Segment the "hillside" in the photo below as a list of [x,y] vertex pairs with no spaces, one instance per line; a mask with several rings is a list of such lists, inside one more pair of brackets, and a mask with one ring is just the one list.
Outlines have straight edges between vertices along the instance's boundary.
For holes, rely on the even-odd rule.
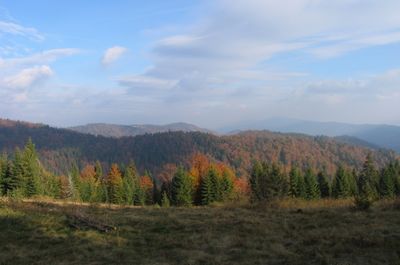
[[253,129],[260,130],[268,130],[292,133],[302,133],[310,135],[324,135],[333,137],[338,136],[350,136],[358,138],[373,145],[394,150],[400,153],[400,126],[387,125],[361,124],[353,124],[333,122],[323,122],[309,121],[285,118],[273,118],[261,121],[247,122],[220,129],[226,132],[232,131]]
[[275,133],[267,131],[250,131],[228,136],[219,136],[198,132],[171,132],[141,135],[134,137],[110,138],[79,133],[64,129],[59,129],[46,126],[31,126],[15,121],[11,126],[0,126],[0,150],[6,150],[10,152],[16,147],[22,147],[30,136],[38,149],[43,162],[46,166],[56,173],[66,173],[75,163],[81,166],[88,162],[99,160],[107,165],[113,162],[127,163],[131,160],[135,161],[140,171],[149,170],[157,175],[165,164],[187,164],[190,157],[197,152],[203,153],[216,160],[225,162],[235,168],[239,174],[246,175],[254,160],[264,160],[280,162],[288,166],[296,164],[302,167],[311,166],[317,169],[326,168],[331,174],[339,163],[352,167],[360,167],[368,153],[372,152],[374,159],[379,167],[396,157],[393,152],[382,150],[374,150],[347,143],[327,137],[315,137],[298,134]]
[[198,127],[194,125],[186,123],[174,123],[163,125],[138,124],[136,125],[122,125],[100,123],[90,124],[78,126],[67,128],[77,132],[108,137],[113,137],[117,138],[129,136],[133,136],[147,134],[152,134],[157,133],[178,131],[187,132],[196,132],[213,133],[206,129]]

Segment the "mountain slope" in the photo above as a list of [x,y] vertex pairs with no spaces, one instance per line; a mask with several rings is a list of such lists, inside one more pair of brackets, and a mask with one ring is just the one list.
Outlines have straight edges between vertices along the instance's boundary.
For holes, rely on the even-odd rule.
[[400,126],[384,125],[378,125],[364,124],[360,125],[334,122],[322,122],[308,121],[285,118],[273,118],[262,121],[244,123],[222,129],[224,131],[255,129],[262,130],[269,130],[283,132],[302,133],[312,135],[324,135],[333,137],[338,136],[351,136],[370,143],[377,146],[384,148],[392,149],[400,153]]
[[147,169],[156,175],[161,172],[163,166],[170,163],[187,165],[190,157],[195,153],[199,152],[207,155],[213,159],[227,163],[236,169],[239,174],[246,175],[254,160],[264,160],[280,162],[287,166],[296,164],[301,167],[311,166],[316,169],[326,168],[331,175],[338,164],[360,168],[367,154],[371,152],[377,164],[381,166],[396,157],[394,153],[389,151],[364,148],[356,145],[344,143],[328,137],[315,137],[298,134],[273,133],[268,131],[250,131],[228,136],[219,136],[197,132],[171,132],[141,135],[134,137],[113,138],[83,134],[64,129],[58,129],[47,126],[32,127],[16,122],[14,126],[0,126],[0,150],[12,151],[16,147],[22,147],[30,136],[35,144],[36,144],[44,164],[53,171],[59,173],[66,173],[76,163],[81,166],[86,163],[99,160],[106,166],[114,162],[127,164],[131,159],[135,161],[140,171]]
[[213,133],[206,129],[198,127],[194,125],[186,123],[174,123],[163,125],[152,125],[148,124],[136,125],[122,125],[99,123],[91,124],[67,128],[77,132],[95,135],[99,135],[107,137],[113,137],[117,138],[129,136],[133,136],[147,134],[151,134],[165,132],[173,131],[192,132],[196,132]]

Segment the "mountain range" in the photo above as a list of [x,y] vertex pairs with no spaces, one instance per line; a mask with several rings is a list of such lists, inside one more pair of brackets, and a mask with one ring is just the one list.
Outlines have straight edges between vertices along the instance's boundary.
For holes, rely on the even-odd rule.
[[200,132],[221,135],[225,134],[230,135],[249,130],[266,130],[287,133],[299,133],[314,136],[323,135],[337,138],[337,140],[372,148],[384,148],[394,150],[400,154],[400,126],[389,125],[357,124],[353,124],[334,122],[324,122],[310,121],[286,118],[272,118],[267,120],[257,121],[249,121],[218,129],[214,131],[196,126],[188,123],[174,123],[163,125],[137,124],[135,125],[124,125],[97,123],[67,128],[77,132],[95,135],[115,138],[157,133],[181,131],[186,132]]
[[67,128],[77,132],[95,135],[99,135],[107,137],[116,137],[114,138],[133,136],[147,134],[159,133],[172,131],[192,132],[196,132],[213,133],[212,131],[190,124],[181,122],[179,123],[174,123],[163,125],[142,124],[128,125],[123,125],[100,123],[96,123],[73,127]]
[[400,153],[400,126],[377,124],[353,124],[334,122],[322,122],[285,118],[274,118],[258,121],[250,121],[237,124],[220,129],[226,133],[236,133],[237,131],[250,129],[259,130],[269,130],[279,132],[289,132],[302,133],[310,135],[324,135],[333,137],[338,136],[350,136],[369,143],[373,145],[394,150]]
[[284,133],[276,133],[268,131],[246,131],[231,135],[215,135],[210,133],[173,131],[116,138],[80,133],[67,129],[54,128],[46,125],[4,120],[0,124],[0,151],[7,151],[10,155],[16,147],[22,148],[30,137],[35,143],[43,164],[53,172],[60,174],[66,174],[75,166],[81,167],[88,163],[99,161],[107,168],[111,163],[126,164],[133,160],[141,172],[148,170],[157,177],[168,165],[181,165],[188,166],[191,158],[194,154],[201,153],[213,160],[225,163],[234,168],[239,175],[246,176],[255,160],[271,161],[278,162],[287,167],[296,165],[302,168],[310,167],[319,170],[326,169],[331,176],[338,165],[360,168],[368,154],[372,154],[377,165],[381,166],[399,157],[393,151],[373,148],[364,145],[363,142],[353,143],[353,140],[320,136],[310,136],[302,134]]

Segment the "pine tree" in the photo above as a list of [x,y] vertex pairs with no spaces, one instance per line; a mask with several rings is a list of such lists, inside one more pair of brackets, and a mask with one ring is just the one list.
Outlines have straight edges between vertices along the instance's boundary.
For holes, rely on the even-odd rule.
[[222,201],[226,201],[232,198],[233,191],[234,186],[232,176],[230,176],[227,172],[223,172],[222,175],[220,186],[222,197]]
[[5,153],[1,156],[0,157],[0,196],[6,195],[4,192],[4,183],[6,175],[8,165],[8,161],[6,153]]
[[331,193],[331,189],[329,184],[328,177],[326,171],[320,171],[317,176],[317,179],[319,187],[321,193],[321,197],[324,198],[330,197]]
[[162,193],[161,206],[165,208],[171,207],[170,206],[170,201],[166,192],[165,191],[163,192]]
[[251,186],[253,200],[257,200],[259,201],[263,200],[267,200],[283,196],[287,193],[287,186],[286,177],[282,170],[278,165],[274,164],[270,165],[266,163],[262,163],[256,162],[253,167],[253,169],[250,178],[250,188]]
[[96,161],[95,168],[94,166],[95,172],[95,177],[97,181],[101,182],[103,179],[103,171],[102,166],[100,161]]
[[365,197],[372,199],[376,199],[377,197],[376,181],[378,174],[373,163],[372,156],[369,154],[366,159],[363,166],[359,179],[358,183],[359,193],[360,196]]
[[316,177],[310,168],[309,167],[306,171],[304,179],[305,183],[306,191],[306,198],[310,200],[316,199],[320,198],[321,195]]
[[333,194],[335,198],[346,198],[350,196],[351,196],[351,188],[350,184],[349,173],[345,169],[344,167],[340,165],[337,170],[336,173],[333,186]]
[[136,168],[134,164],[132,163],[131,162],[125,170],[123,178],[123,199],[124,203],[129,205],[134,204],[135,197],[135,193],[137,186],[139,186],[138,180],[136,174]]
[[216,174],[215,170],[211,169],[209,171],[201,180],[200,188],[201,192],[201,204],[204,205],[208,205],[212,203],[216,200],[216,190],[217,190],[215,185],[216,183]]
[[117,164],[112,164],[109,172],[107,176],[107,186],[110,202],[118,204],[123,202],[122,189],[122,177],[119,168]]
[[22,155],[23,181],[23,187],[25,190],[25,195],[29,197],[38,194],[44,194],[44,190],[43,183],[41,180],[41,170],[38,157],[35,146],[30,137],[25,147]]
[[172,180],[172,201],[174,205],[179,206],[191,206],[193,202],[193,186],[192,179],[188,173],[181,167],[179,167]]
[[393,163],[390,163],[387,167],[383,169],[381,174],[380,181],[379,189],[381,197],[385,197],[392,198],[396,195],[396,182],[395,177],[396,179],[396,174],[395,167]]
[[296,167],[292,167],[289,174],[289,196],[293,197],[293,198],[297,197],[301,197],[301,191],[304,190],[304,186],[302,187],[299,186],[303,184],[300,180],[300,178],[302,178],[300,170]]

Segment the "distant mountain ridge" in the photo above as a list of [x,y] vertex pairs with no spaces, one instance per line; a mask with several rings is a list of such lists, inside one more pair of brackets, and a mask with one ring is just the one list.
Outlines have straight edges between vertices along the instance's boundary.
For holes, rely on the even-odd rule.
[[286,118],[272,118],[267,120],[257,121],[250,121],[220,129],[225,132],[232,132],[236,133],[240,130],[269,130],[278,132],[293,133],[302,133],[315,136],[320,135],[324,135],[332,137],[342,137],[346,136],[358,138],[360,140],[382,148],[392,149],[399,153],[400,153],[400,126],[380,124],[352,124],[336,122],[324,122],[310,121]]
[[29,123],[7,121],[3,126],[0,122],[0,152],[5,151],[11,155],[15,147],[22,148],[30,137],[35,144],[43,163],[49,170],[62,174],[66,174],[77,165],[81,168],[86,164],[100,161],[106,169],[112,163],[128,164],[133,159],[141,173],[148,169],[155,176],[163,172],[163,168],[169,165],[182,165],[187,166],[192,155],[200,152],[213,160],[223,162],[233,167],[239,175],[246,176],[255,160],[270,161],[278,162],[287,167],[294,165],[304,168],[310,167],[319,170],[325,169],[331,176],[338,165],[360,168],[368,154],[372,154],[377,165],[381,166],[399,157],[393,152],[388,150],[367,148],[361,144],[348,143],[349,139],[340,139],[324,136],[310,136],[296,133],[276,133],[268,131],[247,131],[232,135],[216,135],[208,133],[174,131],[117,138],[78,133],[72,130],[55,128],[46,125],[34,126]]
[[174,132],[178,131],[187,132],[199,132],[216,134],[210,130],[198,127],[192,124],[180,122],[178,123],[174,123],[162,125],[143,124],[127,125],[123,125],[100,123],[96,123],[79,126],[69,127],[68,129],[81,133],[90,134],[98,136],[112,137],[116,138],[134,136],[146,134],[150,134],[166,132]]

